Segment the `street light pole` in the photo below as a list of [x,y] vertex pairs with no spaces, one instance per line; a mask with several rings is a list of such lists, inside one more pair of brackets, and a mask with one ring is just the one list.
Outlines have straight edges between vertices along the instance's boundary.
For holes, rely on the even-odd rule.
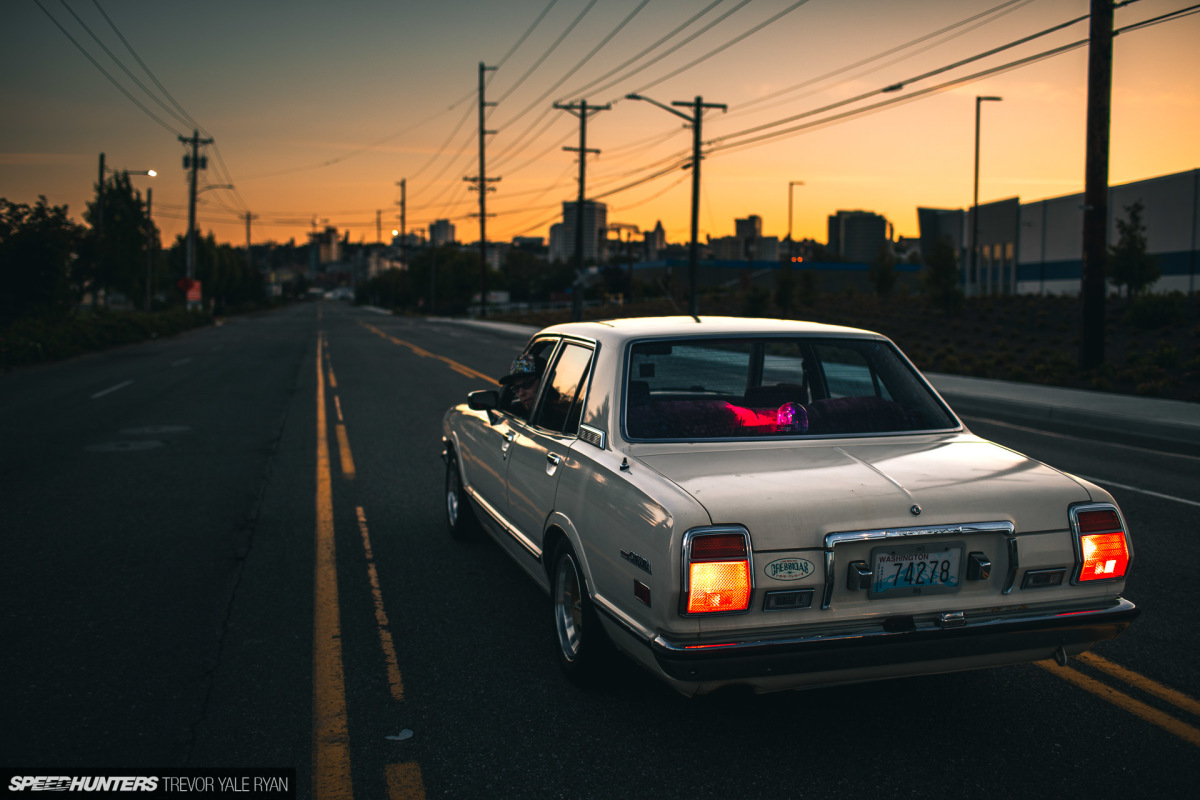
[[805,181],[789,181],[788,188],[788,226],[789,258],[794,257],[795,253],[793,234],[793,188],[798,185],[803,186]]
[[646,101],[682,118],[693,127],[693,154],[691,164],[692,173],[691,235],[689,253],[689,314],[694,317],[698,315],[698,306],[696,289],[698,256],[698,222],[699,208],[701,148],[702,144],[701,133],[702,116],[705,109],[719,109],[727,112],[726,104],[704,103],[701,96],[696,96],[693,102],[683,101],[672,102],[671,106],[689,107],[694,110],[690,116],[652,99],[635,94],[628,94],[625,99]]
[[974,181],[974,186],[972,212],[972,225],[970,271],[967,277],[968,281],[978,279],[977,272],[978,265],[977,261],[979,248],[977,240],[978,232],[979,176],[980,146],[980,110],[982,102],[991,101],[1000,101],[1004,98],[993,96],[976,96],[975,121]]

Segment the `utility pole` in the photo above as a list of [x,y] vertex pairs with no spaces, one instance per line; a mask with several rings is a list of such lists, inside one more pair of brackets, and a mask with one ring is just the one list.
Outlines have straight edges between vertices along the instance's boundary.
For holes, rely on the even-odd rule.
[[147,225],[146,236],[146,251],[147,255],[146,266],[146,295],[145,308],[147,312],[151,311],[152,292],[151,288],[154,236],[154,229],[152,219],[152,188],[147,188],[146,195],[146,221]]
[[377,239],[377,244],[382,244],[381,221],[381,210],[377,210],[376,215]]
[[1112,0],[1091,0],[1086,147],[1082,283],[1081,287],[1082,317],[1080,344],[1080,365],[1084,370],[1099,367],[1105,359],[1105,265],[1107,253],[1108,180],[1111,107],[1112,51],[1114,10]]
[[564,147],[564,151],[579,153],[579,171],[574,250],[574,265],[576,276],[572,294],[571,317],[572,321],[580,321],[582,317],[582,296],[584,285],[584,215],[586,176],[586,157],[588,153],[600,154],[600,149],[587,149],[586,142],[587,120],[589,116],[603,110],[609,110],[612,105],[589,106],[586,100],[582,100],[577,104],[553,104],[555,109],[568,111],[580,120],[580,142],[578,148]]
[[693,102],[681,101],[672,102],[671,106],[690,107],[694,110],[691,116],[651,99],[635,94],[628,94],[627,99],[646,101],[682,118],[693,127],[693,155],[691,165],[692,171],[691,234],[689,253],[689,314],[696,317],[698,313],[697,291],[698,239],[698,220],[699,210],[701,149],[702,145],[701,130],[702,117],[704,109],[719,109],[727,112],[726,104],[704,103],[701,96],[696,96]]
[[487,295],[487,273],[488,269],[487,254],[486,220],[488,216],[486,210],[486,196],[489,191],[494,191],[494,187],[490,187],[487,183],[500,181],[499,177],[490,178],[486,177],[486,136],[497,132],[486,130],[485,108],[497,104],[485,102],[485,73],[490,70],[496,70],[498,67],[487,67],[480,61],[478,83],[478,125],[479,147],[479,168],[478,175],[473,177],[464,177],[465,181],[475,184],[471,189],[479,191],[480,254],[481,267],[480,288],[480,318],[486,317]]
[[407,270],[407,253],[406,230],[406,179],[401,179],[396,185],[401,189],[401,199],[398,204],[400,208],[400,235],[401,261],[405,266],[405,270]]
[[[189,170],[189,207],[188,228],[186,252],[186,277],[190,283],[195,278],[195,241],[196,235],[195,224],[198,170],[207,168],[207,159],[199,156],[199,146],[213,143],[212,138],[204,139],[199,138],[198,131],[194,130],[192,138],[178,137],[179,141],[191,146],[191,155],[185,155],[183,162],[184,168]],[[189,308],[193,304],[189,302]]]
[[258,218],[248,211],[243,215],[245,223],[246,231],[247,263],[248,268],[253,269],[253,261],[251,245],[251,221]]
[[[102,151],[99,156],[99,169],[96,222],[97,261],[95,265],[96,279],[103,275],[101,264],[103,258],[104,248],[103,244],[104,218],[105,176],[105,155]],[[97,308],[99,304],[97,281],[93,280],[92,289],[93,309]]]

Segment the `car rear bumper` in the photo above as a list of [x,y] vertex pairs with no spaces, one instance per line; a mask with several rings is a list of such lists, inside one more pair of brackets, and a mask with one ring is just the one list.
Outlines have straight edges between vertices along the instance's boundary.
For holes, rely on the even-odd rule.
[[[1033,613],[972,621],[968,616],[960,627],[941,627],[935,622],[913,625],[913,630],[878,630],[697,643],[673,642],[660,635],[650,642],[651,651],[660,668],[669,678],[690,683],[731,682],[786,676],[823,675],[845,671],[861,675],[866,667],[876,676],[936,672],[1049,658],[1058,652],[1079,653],[1098,642],[1116,637],[1141,613],[1133,603],[1120,597],[1106,607],[1055,613]],[[815,684],[831,682],[819,678]]]

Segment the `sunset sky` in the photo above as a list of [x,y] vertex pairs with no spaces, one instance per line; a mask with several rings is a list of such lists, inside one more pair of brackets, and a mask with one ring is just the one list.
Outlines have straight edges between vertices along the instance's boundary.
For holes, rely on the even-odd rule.
[[[234,184],[201,193],[200,227],[223,241],[245,244],[244,213],[252,213],[253,242],[303,240],[314,225],[335,225],[355,242],[376,240],[376,211],[381,211],[385,239],[398,224],[399,181],[406,178],[409,230],[450,217],[462,241],[478,240],[477,199],[462,178],[478,174],[478,63],[499,67],[488,75],[489,127],[487,174],[502,177],[488,201],[488,239],[544,235],[577,191],[577,171],[578,119],[553,103],[612,104],[588,121],[588,194],[609,204],[608,220],[651,228],[661,219],[670,242],[688,240],[690,175],[677,166],[691,154],[691,133],[680,118],[624,95],[636,92],[668,105],[697,97],[729,108],[706,112],[701,133],[711,152],[702,167],[701,237],[732,235],[735,218],[758,213],[766,235],[787,236],[788,181],[804,181],[794,189],[794,235],[826,240],[826,217],[840,209],[864,209],[886,215],[899,235],[917,235],[916,207],[962,208],[971,205],[976,95],[1002,96],[983,106],[980,202],[1018,196],[1026,202],[1083,191],[1087,47],[955,85],[944,84],[1087,39],[1087,21],[920,80],[915,78],[1087,15],[1088,0],[496,0],[293,2],[133,0],[6,0],[0,35],[0,197],[28,203],[43,195],[79,220],[93,190],[101,151],[112,169],[158,170],[159,178],[133,176],[134,187],[154,189],[154,216],[167,243],[186,229],[187,189],[179,136],[199,130],[216,140],[200,185]],[[1117,35],[1114,60],[1110,183],[1118,184],[1200,167],[1200,13]],[[1117,29],[1189,7],[1191,0],[1141,0],[1116,10]],[[892,105],[797,131],[796,127],[886,101]],[[147,109],[136,106],[72,43],[72,39]],[[150,98],[92,37],[92,33],[162,104]]]

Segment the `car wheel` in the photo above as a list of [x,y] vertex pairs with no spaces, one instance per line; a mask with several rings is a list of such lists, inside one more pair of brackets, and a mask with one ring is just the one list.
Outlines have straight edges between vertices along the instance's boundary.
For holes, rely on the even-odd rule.
[[445,507],[449,532],[453,538],[464,541],[476,538],[479,531],[479,525],[462,484],[457,458],[451,451],[446,463],[445,490]]
[[555,551],[551,576],[553,617],[557,646],[558,660],[567,677],[579,683],[591,683],[600,672],[603,665],[609,659],[612,647],[600,623],[587,591],[587,586],[577,557],[571,545],[564,540]]

